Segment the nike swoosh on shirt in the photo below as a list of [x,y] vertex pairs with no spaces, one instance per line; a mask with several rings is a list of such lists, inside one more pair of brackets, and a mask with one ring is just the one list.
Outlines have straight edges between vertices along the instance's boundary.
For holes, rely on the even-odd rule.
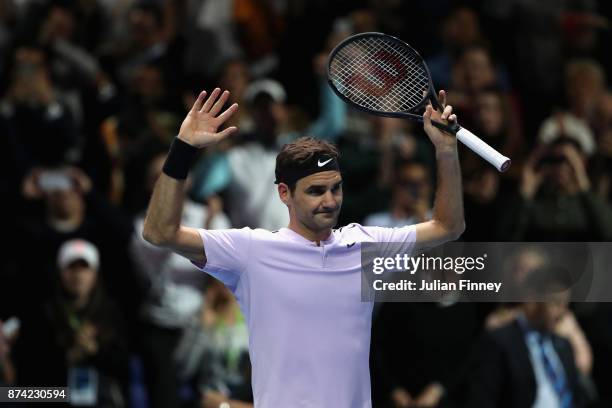
[[350,244],[347,244],[347,248],[350,248],[355,245],[356,242],[354,242]]
[[322,163],[319,159],[317,163],[319,167],[323,167],[324,166],[328,163],[334,159],[332,158],[331,158],[327,160],[323,162]]

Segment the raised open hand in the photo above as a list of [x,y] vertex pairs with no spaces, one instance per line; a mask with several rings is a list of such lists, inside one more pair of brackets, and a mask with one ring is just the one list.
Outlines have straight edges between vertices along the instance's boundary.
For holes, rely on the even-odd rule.
[[206,91],[202,91],[184,120],[181,126],[178,137],[182,140],[191,145],[198,148],[202,148],[217,143],[236,131],[237,127],[233,126],[227,128],[220,132],[217,131],[220,126],[231,117],[234,112],[238,109],[238,104],[234,104],[220,114],[219,113],[228,99],[230,93],[226,90],[222,94],[220,88],[215,88],[208,98],[205,101]]

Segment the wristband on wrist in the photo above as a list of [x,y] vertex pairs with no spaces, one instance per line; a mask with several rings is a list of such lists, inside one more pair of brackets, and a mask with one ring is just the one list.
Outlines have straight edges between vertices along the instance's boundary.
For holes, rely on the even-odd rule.
[[185,142],[177,137],[175,137],[174,141],[173,141],[168,154],[162,170],[167,176],[180,180],[184,180],[186,179],[192,164],[199,153],[199,149]]

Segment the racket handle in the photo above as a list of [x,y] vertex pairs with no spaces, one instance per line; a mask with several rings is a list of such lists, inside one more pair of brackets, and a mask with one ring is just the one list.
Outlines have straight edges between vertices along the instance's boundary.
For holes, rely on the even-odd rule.
[[511,160],[501,154],[470,131],[464,128],[460,128],[456,133],[457,139],[477,154],[497,168],[497,171],[504,172],[510,168]]

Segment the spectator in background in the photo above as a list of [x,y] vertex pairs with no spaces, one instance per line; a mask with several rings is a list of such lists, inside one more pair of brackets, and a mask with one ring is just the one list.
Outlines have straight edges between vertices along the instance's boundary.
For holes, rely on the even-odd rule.
[[55,280],[51,298],[45,303],[43,308],[30,315],[25,315],[14,352],[19,386],[70,386],[71,390],[70,400],[72,406],[126,407],[128,364],[127,344],[121,314],[114,304],[107,298],[100,282],[100,260],[98,249],[88,241],[76,239],[65,242],[60,248],[57,255],[57,266],[59,273]]
[[[584,51],[567,49],[562,33],[569,33],[565,38],[579,38],[576,32],[570,34],[572,25],[577,28],[575,16],[598,17],[595,13],[597,7],[604,7],[603,3],[587,0],[532,2],[520,0],[490,0],[482,4],[483,19],[488,25],[488,35],[497,48],[504,50],[505,63],[512,67],[514,83],[520,87],[524,105],[526,134],[531,134],[550,112],[550,108],[558,103],[563,96],[560,92],[563,88],[563,71],[558,68],[564,65],[565,54],[585,56]],[[604,42],[601,48],[606,50],[599,55],[609,54]]]
[[589,126],[593,127],[596,119],[595,114],[602,97],[605,93],[606,87],[606,76],[600,64],[593,60],[583,59],[575,59],[568,62],[565,66],[565,89],[568,108],[569,112],[574,116],[585,121]]
[[69,42],[71,48],[78,49],[87,53],[95,54],[108,38],[112,21],[104,6],[105,2],[96,0],[82,0],[77,2],[69,1],[45,1],[21,3],[15,2],[20,8],[21,20],[17,33],[19,37],[37,41],[41,45],[55,47],[55,40],[59,40]]
[[118,92],[103,73],[95,53],[106,35],[106,29],[110,26],[100,7],[94,2],[88,0],[74,3],[51,2],[33,7],[29,14],[41,14],[40,21],[33,17],[37,23],[28,29],[36,34],[36,42],[48,51],[49,65],[58,93],[69,108],[79,129],[87,128],[90,124],[85,122],[92,114],[95,118],[95,113],[90,111],[102,106]]
[[461,382],[471,347],[481,331],[483,320],[480,304],[466,302],[459,302],[453,299],[454,294],[449,294],[440,302],[405,303],[401,302],[391,302],[383,303],[374,322],[372,375],[374,398],[381,406],[397,408],[421,408],[448,407],[453,400],[453,394]]
[[612,237],[612,215],[609,205],[593,192],[590,179],[586,170],[586,156],[580,144],[574,139],[567,137],[559,137],[553,142],[541,146],[533,152],[524,167],[517,198],[510,199],[499,228],[509,240],[524,241],[606,241]]
[[483,5],[484,22],[488,23],[489,34],[495,44],[502,45],[503,49],[507,50],[508,58],[507,62],[516,67],[517,74],[523,88],[527,85],[534,94],[542,93],[550,98],[561,83],[561,78],[557,68],[562,64],[562,40],[559,34],[559,23],[558,16],[564,11],[568,9],[568,1],[548,2],[541,4],[530,3],[519,0],[490,0]]
[[[574,354],[575,365],[581,374],[581,378],[587,380],[591,373],[593,365],[593,353],[590,345],[573,311],[568,309],[556,323],[553,329],[555,334],[568,340],[572,346]],[[514,282],[517,290],[523,293],[530,274],[549,264],[551,260],[551,256],[540,249],[527,247],[520,250],[509,259],[504,279],[508,282]],[[521,305],[515,303],[501,304],[487,316],[485,324],[487,330],[494,330],[512,323],[521,313]]]
[[103,70],[96,54],[105,38],[107,31],[111,25],[100,3],[94,0],[85,0],[76,2],[27,2],[21,23],[18,27],[18,41],[28,44],[34,44],[44,50],[46,71],[51,79],[54,98],[68,114],[71,124],[69,128],[65,126],[58,131],[59,135],[53,135],[60,148],[66,139],[71,140],[71,148],[67,154],[59,158],[55,164],[68,163],[81,166],[87,169],[100,191],[106,191],[108,182],[108,157],[103,153],[104,145],[100,136],[100,123],[116,109],[118,97],[118,90]]
[[98,0],[82,0],[77,2],[67,2],[70,11],[73,16],[74,26],[72,33],[72,41],[79,47],[86,50],[94,55],[98,53],[101,49],[109,40],[113,22],[109,11],[106,2]]
[[17,177],[22,178],[33,166],[48,165],[56,165],[66,162],[74,162],[79,158],[78,150],[79,144],[77,131],[72,116],[63,103],[57,98],[44,51],[40,48],[28,46],[16,47],[12,60],[9,88],[0,104],[0,132],[6,139],[8,157],[13,163]]
[[565,65],[565,90],[567,105],[567,112],[555,112],[541,124],[538,134],[538,143],[549,143],[560,135],[564,135],[576,139],[588,156],[592,156],[596,147],[596,138],[592,131],[598,128],[599,119],[597,113],[605,96],[606,78],[601,66],[597,62],[590,60],[572,60]]
[[[251,80],[251,76],[249,71],[249,67],[243,59],[230,59],[225,62],[222,69],[219,82],[221,88],[226,89],[230,92],[229,104],[237,103],[243,105],[245,93]],[[253,124],[247,109],[244,107],[233,117],[228,122],[228,126],[234,125],[247,132],[253,129]],[[187,106],[192,106],[195,101],[195,96],[190,92],[191,98]]]
[[448,89],[451,85],[451,74],[457,57],[462,54],[465,49],[471,46],[483,43],[484,39],[481,32],[478,16],[472,8],[461,6],[456,8],[444,18],[441,29],[441,38],[445,49],[427,60],[427,64],[430,70],[433,81],[437,89]]
[[527,276],[526,288],[534,285],[548,295],[547,302],[536,302],[540,298],[522,304],[517,318],[508,324],[496,329],[486,332],[481,341],[474,350],[474,358],[471,374],[468,380],[468,408],[486,407],[498,407],[527,408],[543,406],[548,408],[583,407],[586,402],[579,378],[579,372],[575,366],[572,346],[566,339],[555,334],[555,327],[566,316],[569,296],[566,286],[557,270],[538,269]]
[[[223,62],[232,58],[243,58],[248,61],[256,77],[261,77],[269,75],[277,68],[279,61],[275,51],[280,41],[284,28],[283,5],[277,2],[246,0],[207,0],[190,3],[189,16],[193,16],[191,24],[195,26],[196,30],[190,30],[192,55],[200,55],[204,52],[200,41],[204,38],[208,38],[207,46],[211,44],[205,51],[207,55],[208,67],[202,67],[209,76],[218,71]],[[198,65],[196,60],[192,59],[190,63],[194,67]]]
[[[462,53],[458,55],[452,70],[452,76],[453,104],[461,109],[465,126],[471,128],[484,131],[484,140],[512,157],[516,157],[522,143],[519,101],[516,95],[512,92],[508,78],[504,74],[504,70],[496,67],[489,49],[482,45],[472,45],[465,48]],[[478,157],[468,149],[462,149],[462,165],[469,170],[474,165],[478,166],[482,159]]]
[[174,72],[173,78],[179,78],[175,71],[180,68],[173,59],[173,50],[165,32],[165,22],[162,6],[154,2],[139,1],[133,2],[125,17],[126,33],[117,33],[118,37],[111,40],[109,49],[104,51],[101,57],[102,64],[106,71],[110,72],[115,81],[123,86],[128,84],[133,74],[133,70],[143,64],[150,63],[159,63],[170,72]]
[[[202,301],[201,295],[205,276],[186,259],[170,251],[151,245],[142,238],[143,225],[145,214],[136,217],[131,245],[131,254],[137,269],[147,290],[142,308],[143,325],[139,331],[141,350],[151,407],[170,408],[179,406],[179,394],[178,373],[173,357],[177,344],[184,330],[201,307]],[[181,223],[195,228],[218,229],[230,228],[229,220],[221,210],[221,204],[219,198],[211,198],[207,207],[188,199],[185,199]],[[150,195],[161,172],[166,154],[153,156],[148,167],[147,186]]]
[[[474,131],[485,141],[508,157],[521,157],[523,154],[523,137],[520,131],[520,123],[517,123],[515,112],[511,104],[511,99],[501,92],[494,90],[488,89],[474,95],[474,108],[472,121],[474,126]],[[480,158],[478,162],[483,162]],[[468,152],[467,148],[464,152]]]
[[394,179],[392,188],[391,207],[389,211],[372,214],[367,216],[364,221],[364,225],[386,227],[398,227],[406,225],[411,225],[426,221],[430,219],[432,214],[432,196],[433,192],[432,179],[429,169],[424,163],[416,161],[410,162],[403,162],[397,165],[394,172]]
[[464,49],[462,53],[458,55],[456,62],[451,71],[452,75],[452,83],[453,89],[463,92],[462,98],[469,97],[474,95],[478,92],[490,88],[494,88],[498,86],[499,82],[489,50],[485,47],[480,45],[473,45]]
[[473,98],[479,93],[488,90],[497,89],[506,94],[510,92],[510,85],[507,78],[503,75],[503,71],[499,71],[494,62],[489,49],[482,45],[476,44],[465,48],[458,56],[451,70],[451,88],[455,94],[454,98],[460,107],[473,115]]
[[119,118],[120,124],[121,142],[125,145],[121,146],[121,150],[126,152],[126,160],[135,155],[134,151],[140,149],[144,146],[155,141],[166,145],[171,138],[170,128],[176,124],[178,115],[182,113],[182,106],[177,97],[170,89],[167,74],[161,64],[150,62],[139,64],[132,70],[127,85],[127,91]]
[[246,323],[234,296],[219,280],[209,278],[204,297],[205,301],[200,314],[192,323],[182,338],[176,353],[176,358],[181,368],[181,377],[196,384],[201,400],[201,408],[216,408],[222,406],[225,401],[232,407],[241,408],[253,408],[253,397],[251,387],[251,370],[248,352],[248,333]]
[[562,31],[562,38],[564,42],[564,51],[566,58],[593,58],[597,59],[609,68],[610,59],[607,55],[607,48],[606,44],[609,37],[610,19],[609,21],[610,14],[605,11],[605,2],[591,3],[593,2],[586,2],[582,6],[562,13],[559,18]]
[[586,158],[590,157],[595,153],[596,145],[595,137],[593,133],[586,122],[570,114],[559,112],[553,115],[544,121],[540,127],[537,137],[538,144],[549,144],[561,137],[565,137],[572,140],[580,147]]
[[[231,0],[234,23],[237,37],[256,77],[268,75],[276,69],[279,63],[276,51],[281,39],[285,24],[283,13],[285,8],[281,3],[253,0]],[[219,0],[206,0],[211,3]]]
[[[127,251],[132,232],[131,222],[102,196],[97,193],[90,180],[80,169],[71,167],[56,169],[35,169],[23,180],[23,193],[26,200],[33,201],[43,205],[41,212],[33,211],[25,218],[21,217],[18,223],[17,238],[11,244],[19,266],[18,282],[14,282],[19,289],[16,293],[31,293],[32,297],[26,301],[36,303],[37,299],[43,299],[47,290],[50,286],[55,255],[62,242],[74,238],[81,237],[95,243],[102,253],[102,261],[105,266],[105,274],[104,278],[109,294],[117,300],[126,311],[135,310],[139,297]],[[33,241],[37,245],[37,256],[33,258],[29,252]],[[23,298],[17,297],[13,303],[29,307]]]

